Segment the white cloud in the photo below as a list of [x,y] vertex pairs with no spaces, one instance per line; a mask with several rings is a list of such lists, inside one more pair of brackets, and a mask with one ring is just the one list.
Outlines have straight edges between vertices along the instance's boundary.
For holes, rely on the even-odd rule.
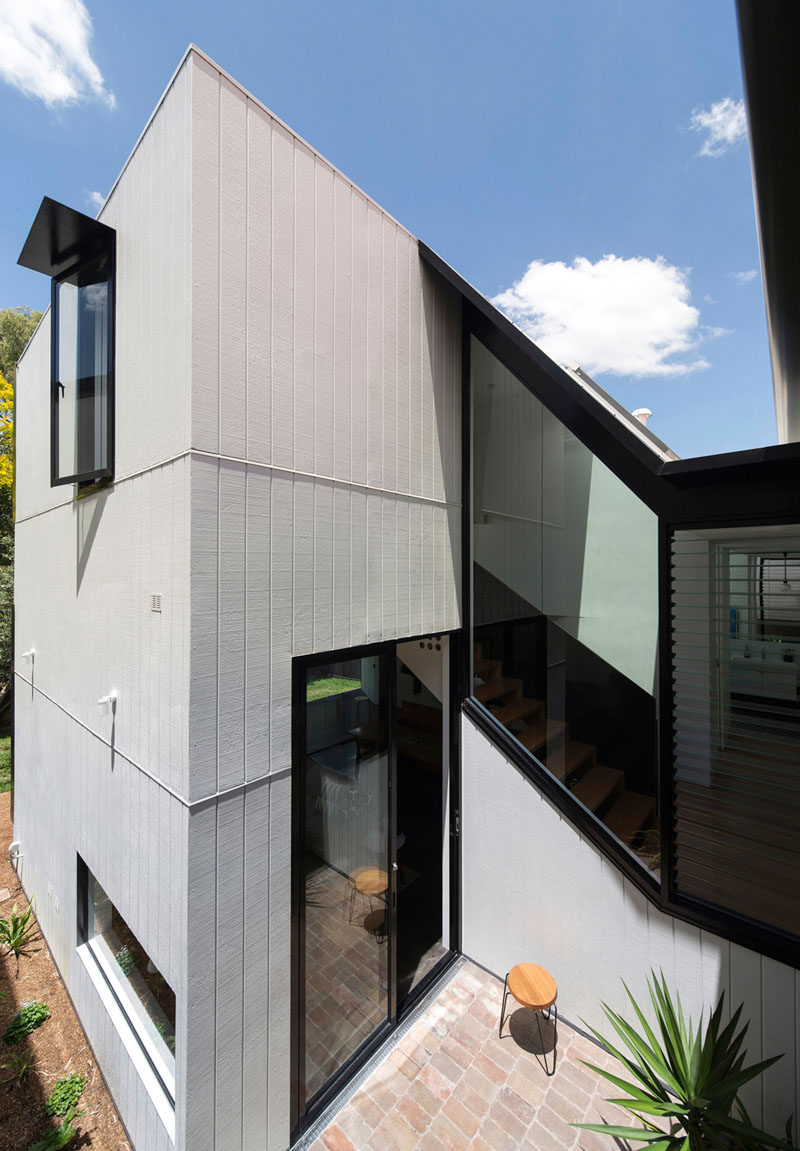
[[111,109],[116,105],[114,94],[106,88],[103,76],[91,56],[89,46],[92,30],[90,15],[81,0],[0,0],[0,77],[27,96],[41,99],[48,107],[73,104],[92,98],[102,99]]
[[748,270],[732,273],[733,278],[740,284],[748,283],[757,277],[758,273],[757,269],[753,268]]
[[662,256],[654,260],[645,257],[621,258],[609,253],[595,263],[577,256],[572,263],[533,261],[519,281],[491,301],[513,319],[552,359],[562,363],[578,362],[588,373],[639,377],[683,375],[710,366],[695,350],[702,337],[698,309],[691,305],[687,271],[668,264]]
[[690,127],[695,131],[706,135],[698,155],[717,157],[746,137],[747,129],[744,102],[727,97],[711,105],[710,109],[695,109],[691,116]]
[[86,201],[88,206],[98,212],[103,206],[105,202],[105,198],[99,191],[86,191]]

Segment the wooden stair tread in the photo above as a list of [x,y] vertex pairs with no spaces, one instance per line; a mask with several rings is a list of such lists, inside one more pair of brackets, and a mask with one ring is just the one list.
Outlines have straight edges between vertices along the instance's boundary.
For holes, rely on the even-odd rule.
[[591,811],[595,811],[603,805],[621,786],[624,780],[624,773],[619,770],[599,765],[595,765],[580,779],[572,790],[572,794]]
[[502,661],[498,659],[480,658],[474,660],[473,665],[473,673],[486,681],[493,673],[501,673],[502,669]]
[[603,821],[608,829],[625,843],[630,843],[634,836],[649,825],[655,813],[655,801],[653,797],[638,792],[624,791],[614,804]]
[[563,781],[584,766],[588,767],[594,765],[595,746],[577,741],[567,740],[563,747],[549,755],[545,761],[547,768],[559,779]]
[[523,680],[498,676],[474,688],[474,696],[483,703],[515,693],[521,693]]
[[533,752],[543,747],[566,733],[568,729],[568,724],[561,721],[549,719],[542,719],[518,733],[514,736],[527,748]]
[[519,720],[537,717],[544,710],[544,703],[524,697],[496,709],[492,713],[497,720],[506,726]]

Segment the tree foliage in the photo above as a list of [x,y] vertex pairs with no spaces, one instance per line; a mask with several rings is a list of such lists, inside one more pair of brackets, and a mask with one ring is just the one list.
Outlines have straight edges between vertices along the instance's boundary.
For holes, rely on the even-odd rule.
[[14,509],[13,489],[14,481],[14,390],[17,363],[27,343],[41,318],[41,313],[28,307],[0,308],[0,710],[5,710],[10,698],[12,677]]
[[13,389],[16,377],[16,365],[27,343],[43,314],[28,307],[0,308],[0,371]]

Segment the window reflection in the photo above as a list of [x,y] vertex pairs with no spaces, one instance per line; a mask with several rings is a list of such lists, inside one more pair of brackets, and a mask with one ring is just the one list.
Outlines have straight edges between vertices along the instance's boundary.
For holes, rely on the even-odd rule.
[[387,734],[385,724],[385,655],[307,667],[305,675],[305,789],[303,832],[305,943],[305,1096],[309,1100],[387,1017],[387,988],[388,966],[386,893],[388,885]]
[[106,971],[111,976],[124,1008],[134,1024],[140,1026],[174,1072],[176,1005],[174,992],[95,878],[88,875],[88,941]]
[[513,736],[652,870],[658,870],[655,688],[658,616],[657,523],[655,515],[474,337],[471,342],[473,597],[473,694]]

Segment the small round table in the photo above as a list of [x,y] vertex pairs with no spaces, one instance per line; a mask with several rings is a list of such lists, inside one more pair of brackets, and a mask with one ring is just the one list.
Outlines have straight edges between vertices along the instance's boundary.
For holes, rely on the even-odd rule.
[[[557,996],[557,987],[553,976],[543,967],[529,963],[521,963],[516,965],[507,973],[504,984],[504,991],[500,1022],[499,1037],[502,1038],[502,1031],[505,1018],[506,1004],[509,993],[520,1005],[536,1012],[536,1017],[540,1040],[544,1052],[544,1046],[541,1029],[540,1015],[544,1015],[548,1021],[554,1013],[554,1027],[557,1027],[558,1011],[555,1003]],[[555,1043],[554,1045],[553,1071],[548,1073],[545,1062],[545,1071],[549,1076],[555,1072]]]

